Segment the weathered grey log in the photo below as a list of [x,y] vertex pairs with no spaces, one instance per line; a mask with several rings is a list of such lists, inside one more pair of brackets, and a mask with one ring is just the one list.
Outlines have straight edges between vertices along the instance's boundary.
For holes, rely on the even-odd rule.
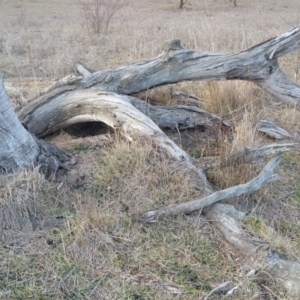
[[[79,81],[82,77],[75,76],[74,74],[70,74],[70,75],[55,81],[48,87],[40,92],[40,96],[51,92],[56,89],[66,86],[72,86]],[[72,87],[73,90],[76,87]]]
[[65,166],[68,164],[74,164],[75,160],[72,156],[67,154],[54,145],[48,144],[44,141],[38,140],[27,131],[17,118],[5,89],[1,76],[0,77],[0,105],[1,109],[0,118],[0,174],[6,174],[22,168],[32,167],[34,165],[40,165],[43,172],[48,176],[56,173],[59,167]]
[[[197,173],[201,179],[204,188],[211,193],[212,189],[208,182],[204,173],[193,165],[188,154],[176,145],[172,140],[167,137],[153,121],[130,104],[133,98],[103,91],[101,92],[97,89],[91,88],[87,90],[74,90],[66,86],[51,93],[52,97],[41,97],[30,103],[19,112],[19,118],[27,126],[29,131],[39,137],[42,137],[72,125],[83,122],[90,122],[95,121],[102,122],[114,129],[119,130],[130,140],[136,135],[148,138],[168,153],[173,158],[184,163],[190,169]],[[220,118],[216,121],[220,122]]]
[[291,80],[280,70],[277,59],[281,56],[299,48],[300,32],[300,25],[291,30],[274,38],[254,46],[236,54],[220,54],[196,51],[182,48],[179,40],[174,40],[167,42],[162,53],[155,58],[145,61],[134,63],[114,69],[95,72],[90,76],[81,80],[78,86],[84,88],[95,86],[110,91],[128,95],[141,92],[157,86],[188,80],[232,80],[239,79],[252,81],[279,99],[290,104],[300,105],[300,86]]
[[[153,106],[133,97],[117,95],[112,93],[99,92],[98,90],[90,89],[88,91],[74,90],[73,87],[65,86],[38,98],[19,111],[18,114],[20,120],[28,129],[32,133],[38,137],[43,137],[77,123],[84,122],[100,121],[109,125],[106,120],[108,115],[112,116],[110,112],[105,110],[111,105],[102,99],[108,95],[110,100],[115,95],[118,99],[122,99],[126,102],[133,105],[137,109],[155,122],[160,128],[179,129],[179,130],[198,127],[209,128],[221,125],[228,127],[230,125],[217,116],[195,107],[185,106],[170,107],[158,106]],[[119,128],[115,124],[113,128]],[[111,106],[117,105],[113,102]],[[120,124],[125,121],[120,120]]]
[[[120,129],[130,138],[137,134],[149,137],[158,145],[167,151],[171,157],[183,162],[200,175],[204,183],[206,179],[204,174],[192,164],[187,154],[164,136],[155,124],[150,122],[146,116],[138,111],[134,111],[130,101],[113,94],[103,92],[103,90],[116,92],[128,95],[139,92],[161,85],[186,80],[229,80],[240,79],[252,81],[266,89],[281,100],[298,105],[300,97],[299,86],[292,82],[280,71],[277,61],[279,56],[289,52],[299,46],[300,27],[299,26],[287,33],[258,45],[237,54],[215,54],[183,49],[180,45],[179,40],[172,40],[166,44],[162,53],[154,59],[125,66],[111,70],[97,72],[73,85],[59,88],[45,96],[46,101],[32,103],[22,111],[25,123],[29,124],[29,130],[34,129],[42,135],[58,130],[63,126],[67,126],[81,122],[96,121],[104,122],[113,128]],[[235,189],[220,191],[202,199],[190,203],[185,207],[171,207],[168,212],[165,208],[159,211],[150,212],[150,216],[137,216],[140,221],[153,221],[158,217],[166,214],[189,213],[194,210],[213,203],[229,197],[233,197],[256,190],[262,185],[277,179],[273,172],[275,166],[279,163],[279,159],[275,158],[264,168],[261,180],[255,181],[260,175],[245,185],[239,185]],[[99,119],[98,110],[98,105],[94,106],[96,102],[101,102],[102,115]],[[43,117],[37,123],[32,119],[39,117],[39,112]],[[211,192],[209,185],[206,191]],[[29,109],[35,105],[34,110]]]
[[[217,116],[199,108],[187,106],[168,107],[160,106],[153,106],[133,97],[117,95],[113,93],[101,92],[97,89],[92,88],[88,90],[77,90],[70,86],[64,86],[38,98],[30,103],[18,112],[19,119],[25,124],[30,132],[39,137],[43,137],[74,124],[82,122],[100,121],[105,123],[110,126],[107,122],[108,115],[112,117],[111,112],[106,110],[112,109],[119,104],[113,101],[111,105],[104,98],[111,99],[115,98],[126,102],[127,111],[130,109],[130,104],[154,121],[160,128],[180,129],[184,129],[200,127],[210,128],[216,125],[220,125],[229,126],[229,124]],[[125,120],[119,120],[120,124],[125,122]],[[118,128],[119,126],[115,124],[113,128]],[[113,118],[115,122],[118,120]]]
[[185,129],[201,127],[207,128],[211,128],[216,125],[223,125],[228,128],[230,125],[228,122],[224,121],[216,115],[194,106],[188,106],[180,105],[172,107],[162,106],[154,106],[147,103],[136,98],[130,97],[131,103],[132,105],[155,122],[160,128],[169,129],[177,129],[181,130]]
[[287,144],[274,144],[266,145],[258,147],[251,148],[247,146],[244,151],[236,153],[228,157],[218,158],[215,159],[215,162],[206,163],[203,167],[204,170],[208,170],[214,168],[222,168],[230,166],[235,165],[246,163],[257,163],[268,156],[274,154],[278,154],[296,149],[299,145],[295,143],[291,143]]
[[269,136],[276,139],[280,139],[291,138],[291,136],[286,130],[282,128],[270,121],[266,120],[263,120],[259,121],[257,130],[260,132],[264,133]]
[[277,156],[272,159],[269,162],[263,169],[258,176],[254,178],[249,182],[225,189],[211,194],[203,198],[190,201],[162,208],[155,210],[133,215],[134,220],[144,223],[156,222],[158,218],[165,216],[171,215],[188,214],[203,208],[211,205],[219,201],[239,196],[244,194],[249,193],[256,191],[265,185],[274,181],[278,180],[278,174],[273,174],[274,170],[281,160],[280,156]]
[[198,99],[192,96],[180,91],[176,90],[172,87],[170,87],[170,94],[171,98],[176,100],[178,104],[178,105],[182,105],[193,106],[201,108],[202,104],[202,102]]
[[276,252],[272,251],[269,245],[254,239],[245,232],[239,222],[244,218],[245,214],[235,209],[232,205],[222,204],[216,204],[210,209],[206,213],[207,218],[217,227],[224,236],[226,240],[242,253],[243,257],[247,257],[247,265],[258,270],[266,270],[274,279],[279,281],[286,288],[290,295],[295,297],[295,299],[299,299],[300,291],[300,264],[296,262],[291,261],[281,258]]

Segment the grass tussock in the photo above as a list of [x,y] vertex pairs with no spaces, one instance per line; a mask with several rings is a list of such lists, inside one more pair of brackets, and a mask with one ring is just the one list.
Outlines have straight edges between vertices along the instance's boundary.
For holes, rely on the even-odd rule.
[[153,145],[148,142],[130,143],[123,141],[119,141],[100,161],[98,167],[94,173],[94,178],[96,187],[97,195],[103,199],[114,199],[114,202],[107,205],[114,205],[118,202],[121,210],[125,210],[129,213],[133,213],[153,208],[172,204],[185,201],[195,197],[201,195],[201,191],[196,189],[197,180],[177,162],[170,161],[164,154],[153,150]]
[[253,95],[253,85],[250,83],[242,81],[228,81],[218,82],[210,81],[203,84],[203,85],[200,89],[200,93],[201,97],[204,101],[204,108],[208,111],[216,114],[226,118],[235,117],[233,116],[241,115],[241,111],[242,112],[250,106],[255,105],[258,100]]
[[[219,282],[224,280],[230,270],[229,264],[208,238],[209,225],[202,222],[197,215],[189,217],[169,218],[157,224],[147,226],[132,222],[130,214],[173,203],[185,201],[200,195],[193,180],[181,166],[171,162],[161,153],[153,148],[151,144],[142,141],[138,144],[117,140],[112,148],[103,151],[95,161],[93,171],[87,179],[90,183],[88,190],[80,189],[71,193],[67,186],[62,192],[66,206],[64,210],[68,220],[68,226],[62,229],[56,228],[44,231],[32,226],[27,232],[27,239],[24,245],[25,235],[20,235],[23,245],[12,243],[9,248],[1,247],[1,268],[6,274],[0,281],[2,295],[16,299],[33,297],[47,299],[54,295],[58,299],[69,297],[77,299],[85,298],[94,299],[129,299],[140,297],[147,299],[155,297],[162,299],[174,299],[172,295],[165,286],[174,286],[188,299],[199,297],[208,291]],[[34,209],[38,218],[58,212],[59,205],[54,209],[55,205],[51,204],[52,210],[46,209],[44,205],[49,206],[50,201],[61,197],[54,188],[53,184],[45,181],[38,172],[26,174],[20,174],[1,192],[7,195],[5,204],[23,201],[22,212],[27,212],[27,220],[35,219],[29,211]],[[17,188],[18,184],[24,184],[24,189]],[[20,178],[28,178],[21,183]],[[224,269],[220,274],[219,269]]]
[[27,232],[31,232],[37,229],[45,216],[57,213],[63,206],[63,202],[60,194],[53,185],[46,180],[37,170],[29,171],[23,170],[22,172],[6,176],[1,176],[0,181],[0,223],[1,235],[6,240],[13,240],[16,233]]
[[[257,108],[252,105],[249,107],[244,109],[242,114],[236,116],[230,121],[233,122],[233,127],[231,132],[227,132],[219,131],[214,134],[216,142],[213,146],[213,154],[215,154],[215,148],[218,148],[218,161],[220,166],[224,164],[228,158],[236,154],[241,153],[247,148],[257,147],[262,144],[262,139],[257,130],[257,125],[261,117],[260,115],[257,115]],[[226,188],[243,183],[245,183],[257,175],[258,166],[250,164],[241,164],[237,162],[225,167],[210,170],[207,174],[208,178],[219,188]]]
[[[170,217],[151,225],[143,225],[132,221],[131,214],[162,206],[189,200],[201,196],[194,179],[177,163],[169,161],[167,157],[147,141],[139,141],[139,145],[116,138],[114,144],[104,149],[95,151],[93,169],[82,169],[89,185],[80,187],[71,191],[71,184],[67,185],[58,193],[54,183],[47,182],[36,172],[27,174],[29,182],[17,193],[11,193],[12,187],[5,190],[7,194],[14,195],[25,194],[28,200],[38,196],[36,212],[45,216],[58,214],[61,208],[60,200],[64,199],[64,213],[68,221],[67,227],[42,230],[33,227],[25,233],[19,235],[19,242],[4,247],[7,243],[0,244],[1,269],[6,274],[0,279],[1,295],[7,298],[20,299],[32,298],[43,299],[57,298],[92,299],[173,299],[172,286],[185,299],[201,298],[219,284],[229,279],[237,283],[243,280],[244,266],[228,254],[229,249],[218,232],[198,214],[187,216]],[[255,278],[246,284],[233,299],[257,295],[262,278]],[[51,210],[44,208],[52,199],[58,202],[51,202]],[[83,160],[88,154],[81,152]],[[25,174],[17,174],[23,178]],[[13,182],[19,182],[16,178]]]

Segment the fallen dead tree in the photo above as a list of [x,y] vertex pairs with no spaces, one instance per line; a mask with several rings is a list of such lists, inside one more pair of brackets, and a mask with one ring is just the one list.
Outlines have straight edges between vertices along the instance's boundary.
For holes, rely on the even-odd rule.
[[[300,33],[300,25],[288,32],[236,54],[218,54],[191,50],[182,48],[179,40],[171,40],[165,44],[162,53],[152,59],[109,70],[91,73],[81,69],[82,77],[71,75],[54,83],[38,98],[30,103],[19,112],[19,118],[28,130],[25,129],[13,114],[4,86],[0,85],[0,104],[3,111],[9,112],[9,119],[3,113],[0,117],[0,138],[9,146],[9,152],[5,147],[0,145],[0,170],[5,172],[30,166],[33,162],[37,164],[46,164],[45,170],[54,174],[67,163],[74,163],[73,158],[55,151],[47,144],[41,147],[37,139],[31,135],[42,137],[79,123],[96,121],[101,122],[120,132],[129,139],[133,139],[137,135],[152,140],[155,145],[168,153],[170,157],[181,162],[189,169],[199,175],[199,186],[202,186],[205,197],[199,201],[189,203],[188,208],[170,209],[171,213],[188,213],[206,206],[213,206],[215,202],[246,193],[253,192],[265,184],[278,178],[272,172],[281,160],[277,157],[272,159],[259,176],[247,184],[214,193],[202,169],[197,168],[187,154],[162,132],[160,128],[184,129],[198,127],[229,126],[218,117],[195,107],[180,106],[171,108],[153,107],[129,96],[162,85],[188,80],[248,80],[258,85],[282,101],[298,106],[300,102],[300,87],[289,79],[281,70],[277,61],[279,57],[299,47]],[[226,209],[218,206],[223,215],[215,215],[213,221],[225,225],[230,215]],[[167,214],[166,207],[159,212],[155,211],[145,215],[141,219],[149,220]],[[285,269],[285,278],[292,278],[294,269],[298,272],[298,265],[290,261],[291,267]],[[294,289],[294,284],[290,285],[283,282],[284,286],[292,293],[300,297],[300,290]],[[21,152],[24,148],[28,150],[31,155]],[[274,277],[279,278],[275,272],[269,271]],[[250,153],[249,161],[254,158]]]
[[286,76],[279,66],[278,62],[278,58],[298,48],[300,44],[300,26],[298,26],[283,34],[236,54],[220,54],[205,52],[199,52],[181,47],[180,40],[171,40],[164,45],[162,53],[153,59],[124,66],[115,69],[95,72],[88,77],[82,79],[78,85],[82,88],[96,87],[122,94],[128,95],[141,92],[154,87],[166,84],[175,83],[186,80],[247,80],[253,82],[282,101],[292,104],[300,105],[300,87],[294,82]]

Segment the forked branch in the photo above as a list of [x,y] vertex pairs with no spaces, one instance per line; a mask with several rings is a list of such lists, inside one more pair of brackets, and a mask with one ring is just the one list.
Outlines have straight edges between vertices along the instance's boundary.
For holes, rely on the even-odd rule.
[[159,86],[189,80],[247,80],[253,82],[279,99],[290,104],[300,105],[300,86],[287,77],[280,68],[277,61],[279,57],[299,48],[300,44],[300,25],[283,34],[235,54],[229,54],[202,52],[182,48],[179,40],[172,40],[166,43],[163,48],[163,52],[155,58],[148,60],[131,64],[114,69],[101,71],[93,73],[90,77],[82,79],[78,86],[85,88],[96,86],[100,88],[122,94],[128,95],[141,92]]
[[180,0],[179,9],[182,9],[183,7],[187,2],[187,0],[183,1],[185,0]]

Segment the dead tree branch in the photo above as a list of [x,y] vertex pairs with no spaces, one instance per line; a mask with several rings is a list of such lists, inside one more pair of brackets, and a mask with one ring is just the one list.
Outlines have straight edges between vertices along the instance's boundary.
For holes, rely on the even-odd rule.
[[269,162],[263,169],[257,177],[246,183],[242,184],[219,191],[218,191],[200,199],[193,200],[188,202],[178,204],[139,214],[133,216],[135,220],[145,223],[156,222],[158,218],[169,215],[189,214],[195,211],[211,205],[217,202],[222,200],[231,198],[256,191],[265,185],[271,182],[275,181],[279,178],[277,174],[273,174],[274,170],[281,160],[280,156],[277,156],[272,159]]
[[269,245],[261,242],[255,241],[245,232],[239,222],[244,218],[245,214],[235,209],[232,205],[222,204],[215,204],[206,214],[207,218],[217,227],[224,236],[226,240],[247,257],[247,263],[253,268],[257,270],[265,270],[275,279],[282,283],[284,287],[288,290],[289,294],[296,297],[295,299],[298,299],[300,292],[299,277],[300,279],[300,263],[295,262],[280,258],[278,254],[270,249]]
[[286,130],[282,128],[270,121],[266,120],[261,120],[258,124],[258,131],[264,133],[270,137],[277,139],[282,139],[291,138],[291,136]]
[[285,33],[254,46],[236,54],[228,54],[201,52],[182,48],[179,40],[172,40],[164,44],[163,52],[155,58],[145,61],[134,63],[114,69],[96,72],[87,78],[83,78],[79,84],[79,87],[86,88],[93,86],[118,93],[128,95],[141,92],[151,88],[167,84],[188,80],[236,80],[238,79],[251,81],[258,85],[263,89],[286,103],[299,105],[300,101],[300,87],[283,73],[278,64],[278,58],[298,48],[300,44],[300,25]]
[[265,158],[269,155],[278,154],[292,150],[295,150],[299,144],[292,143],[287,144],[273,144],[252,148],[247,147],[244,151],[234,154],[228,157],[220,158],[220,162],[210,163],[211,164],[203,169],[207,170],[217,168],[222,168],[230,166],[235,165],[246,163],[257,163],[261,160]]

